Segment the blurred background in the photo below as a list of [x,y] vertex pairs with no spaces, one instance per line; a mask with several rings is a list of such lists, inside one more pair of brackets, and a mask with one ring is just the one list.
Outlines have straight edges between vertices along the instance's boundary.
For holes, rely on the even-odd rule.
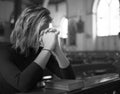
[[16,20],[23,9],[31,5],[39,5],[45,7],[49,9],[51,13],[51,17],[53,18],[53,23],[52,21],[51,25],[59,30],[60,30],[60,36],[59,36],[62,42],[62,48],[68,58],[72,64],[75,71],[76,75],[81,75],[85,76],[90,75],[94,75],[106,73],[116,72],[116,68],[115,66],[115,70],[113,65],[117,66],[117,69],[119,69],[120,49],[120,1],[118,0],[0,0],[0,41],[3,42],[9,42],[9,36],[13,29],[15,24]]

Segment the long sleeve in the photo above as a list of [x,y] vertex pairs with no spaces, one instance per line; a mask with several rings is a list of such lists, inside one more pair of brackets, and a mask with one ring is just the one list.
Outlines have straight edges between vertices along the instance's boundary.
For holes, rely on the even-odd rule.
[[70,64],[67,68],[61,69],[62,77],[65,79],[75,79],[75,75],[73,70]]
[[67,68],[60,68],[57,61],[53,55],[52,55],[47,65],[47,68],[53,73],[57,76],[61,78],[62,79],[75,79],[75,76],[72,68],[70,64]]
[[[22,71],[12,62],[9,60],[9,53],[6,53],[8,52],[4,50],[0,50],[0,72],[4,79],[13,87],[20,91],[26,91],[31,89],[35,86],[38,81],[42,79],[43,74],[43,70],[40,66],[33,62],[29,65]],[[18,59],[18,64],[19,62],[19,61]],[[20,62],[20,63],[24,63],[22,62]]]

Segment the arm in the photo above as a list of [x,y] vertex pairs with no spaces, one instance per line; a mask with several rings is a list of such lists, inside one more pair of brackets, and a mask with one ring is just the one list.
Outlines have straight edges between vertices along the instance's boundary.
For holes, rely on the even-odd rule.
[[[42,79],[43,74],[43,70],[46,66],[47,63],[49,59],[51,54],[50,52],[46,50],[42,50],[31,64],[22,71],[20,71],[16,65],[10,60],[10,56],[8,51],[6,51],[10,48],[1,47],[0,45],[0,72],[5,80],[12,86],[18,90],[21,91],[26,91],[32,89],[34,86],[35,88],[36,83]],[[44,48],[47,49],[54,49],[55,40],[55,36],[57,36],[53,33],[50,33],[46,34],[43,38],[44,44]],[[24,61],[23,59],[23,62],[18,61],[20,62],[17,63],[23,63]],[[51,43],[48,41],[51,40]]]
[[68,67],[64,68],[60,68],[58,64],[58,62],[55,57],[56,56],[51,55],[51,56],[48,63],[47,62],[47,66],[46,66],[48,70],[49,70],[53,73],[58,77],[62,79],[75,79],[75,77],[73,71],[70,64]]
[[[8,52],[7,54],[7,51],[0,51],[0,72],[5,80],[13,87],[17,89],[15,90],[23,91],[27,91],[34,88],[35,87],[37,82],[41,80],[42,80],[43,72],[43,68],[40,66],[35,62],[33,62],[27,67],[22,71],[20,71],[16,65],[8,58],[10,57]],[[36,59],[40,56],[41,56],[42,59],[41,61],[38,61],[42,63],[40,64],[45,63],[44,59],[45,61],[46,59],[46,63],[48,58],[49,58],[50,54],[49,52],[43,50]],[[44,55],[44,58],[42,58],[43,57]],[[21,61],[20,63],[22,63]]]
[[[54,47],[51,48],[53,49],[51,49],[47,47],[44,47],[52,51],[52,55],[53,54],[50,59],[48,65],[47,63],[47,68],[53,73],[57,76],[64,79],[74,79],[75,77],[74,73],[71,67],[70,62],[69,62],[60,48],[60,46],[58,44],[58,36],[59,32],[57,30],[53,29],[54,30],[50,29],[46,32],[45,33],[45,34],[50,33],[55,35],[54,40],[50,35],[50,39],[48,36],[47,38],[52,41],[53,39],[55,42]],[[50,42],[51,41],[47,42],[49,45]],[[55,56],[56,58],[56,59],[54,58]],[[55,60],[57,59],[57,61]]]
[[72,68],[69,61],[68,60],[61,49],[60,44],[59,42],[61,41],[57,41],[56,47],[55,48],[53,52],[53,54],[56,58],[58,62],[58,64],[61,69],[61,71],[63,78],[68,79],[75,79],[75,76]]
[[[51,53],[47,50],[43,50],[45,49],[49,49],[50,50],[54,49],[56,42],[56,37],[57,33],[45,33],[42,38],[44,46],[42,50],[38,55],[34,61],[35,64],[39,66],[42,70],[45,69],[46,66],[51,55]],[[28,84],[25,84],[25,85],[23,84],[25,86],[26,88],[26,85],[28,86],[29,87],[31,82],[32,84],[34,81],[34,79],[35,75],[34,75],[36,71],[35,71],[33,75],[29,78],[29,75],[28,77],[27,75],[28,79],[27,78],[26,81]],[[41,77],[42,80],[43,73],[42,75],[36,75],[37,77]],[[34,71],[32,69],[29,71]],[[31,75],[31,72],[28,73]],[[40,79],[36,80],[36,83],[38,80]],[[21,80],[24,81],[25,79]],[[51,39],[51,43],[50,41]],[[29,82],[28,80],[29,79]]]

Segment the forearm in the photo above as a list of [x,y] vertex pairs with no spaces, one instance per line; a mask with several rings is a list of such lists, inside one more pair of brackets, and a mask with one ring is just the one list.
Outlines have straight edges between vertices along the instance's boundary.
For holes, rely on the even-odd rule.
[[19,88],[23,90],[26,89],[24,90],[28,90],[28,89],[33,87],[39,80],[42,80],[43,73],[43,69],[45,68],[50,56],[51,55],[49,51],[45,50],[42,50],[40,53],[33,62],[30,66],[29,66],[21,73],[19,83]]
[[50,57],[51,53],[49,51],[45,50],[44,51],[44,47],[43,49],[34,61],[36,63],[43,69],[45,68],[48,61]]
[[[42,80],[43,74],[43,70],[40,66],[39,68],[39,65],[34,62],[33,62],[22,71],[20,71],[18,67],[11,62],[5,59],[4,61],[3,59],[1,63],[0,61],[0,70],[3,77],[7,82],[15,88],[20,91],[26,91],[31,89],[35,86],[38,81]],[[21,63],[23,63],[22,61]]]
[[69,60],[68,60],[63,52],[59,46],[55,52],[53,52],[58,62],[58,64],[61,69],[62,78],[65,79],[75,79],[75,75],[70,63]]
[[53,55],[55,55],[58,62],[59,66],[61,69],[62,78],[65,79],[75,79],[75,75],[73,70],[70,64],[70,63],[63,52],[62,51],[62,50],[57,51],[59,50],[57,50],[56,54]]
[[69,66],[70,64],[70,63],[61,49],[59,49],[55,52],[57,53],[54,53],[55,56],[57,60],[60,67],[61,68],[65,68]]
[[17,86],[14,87],[17,87],[18,90],[23,91],[27,91],[34,88],[35,87],[37,82],[42,80],[43,74],[43,70],[40,66],[39,68],[39,64],[38,66],[35,62],[32,62],[24,71],[20,73],[21,74],[16,77],[14,78],[16,79],[13,78],[14,83],[13,81],[14,84],[17,80],[17,84],[16,82]]

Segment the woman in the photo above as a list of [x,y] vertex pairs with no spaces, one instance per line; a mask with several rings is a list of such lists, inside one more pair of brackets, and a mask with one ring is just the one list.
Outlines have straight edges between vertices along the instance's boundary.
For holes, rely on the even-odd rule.
[[15,27],[10,37],[11,43],[2,43],[0,46],[0,90],[1,94],[12,94],[16,92],[21,92],[28,91],[34,88],[39,81],[41,81],[43,76],[44,70],[46,68],[56,75],[62,79],[75,79],[75,76],[72,69],[70,64],[66,57],[64,55],[62,51],[58,42],[58,36],[59,32],[55,29],[48,28],[51,21],[50,13],[46,8],[36,7],[29,7],[24,10],[16,22]]

